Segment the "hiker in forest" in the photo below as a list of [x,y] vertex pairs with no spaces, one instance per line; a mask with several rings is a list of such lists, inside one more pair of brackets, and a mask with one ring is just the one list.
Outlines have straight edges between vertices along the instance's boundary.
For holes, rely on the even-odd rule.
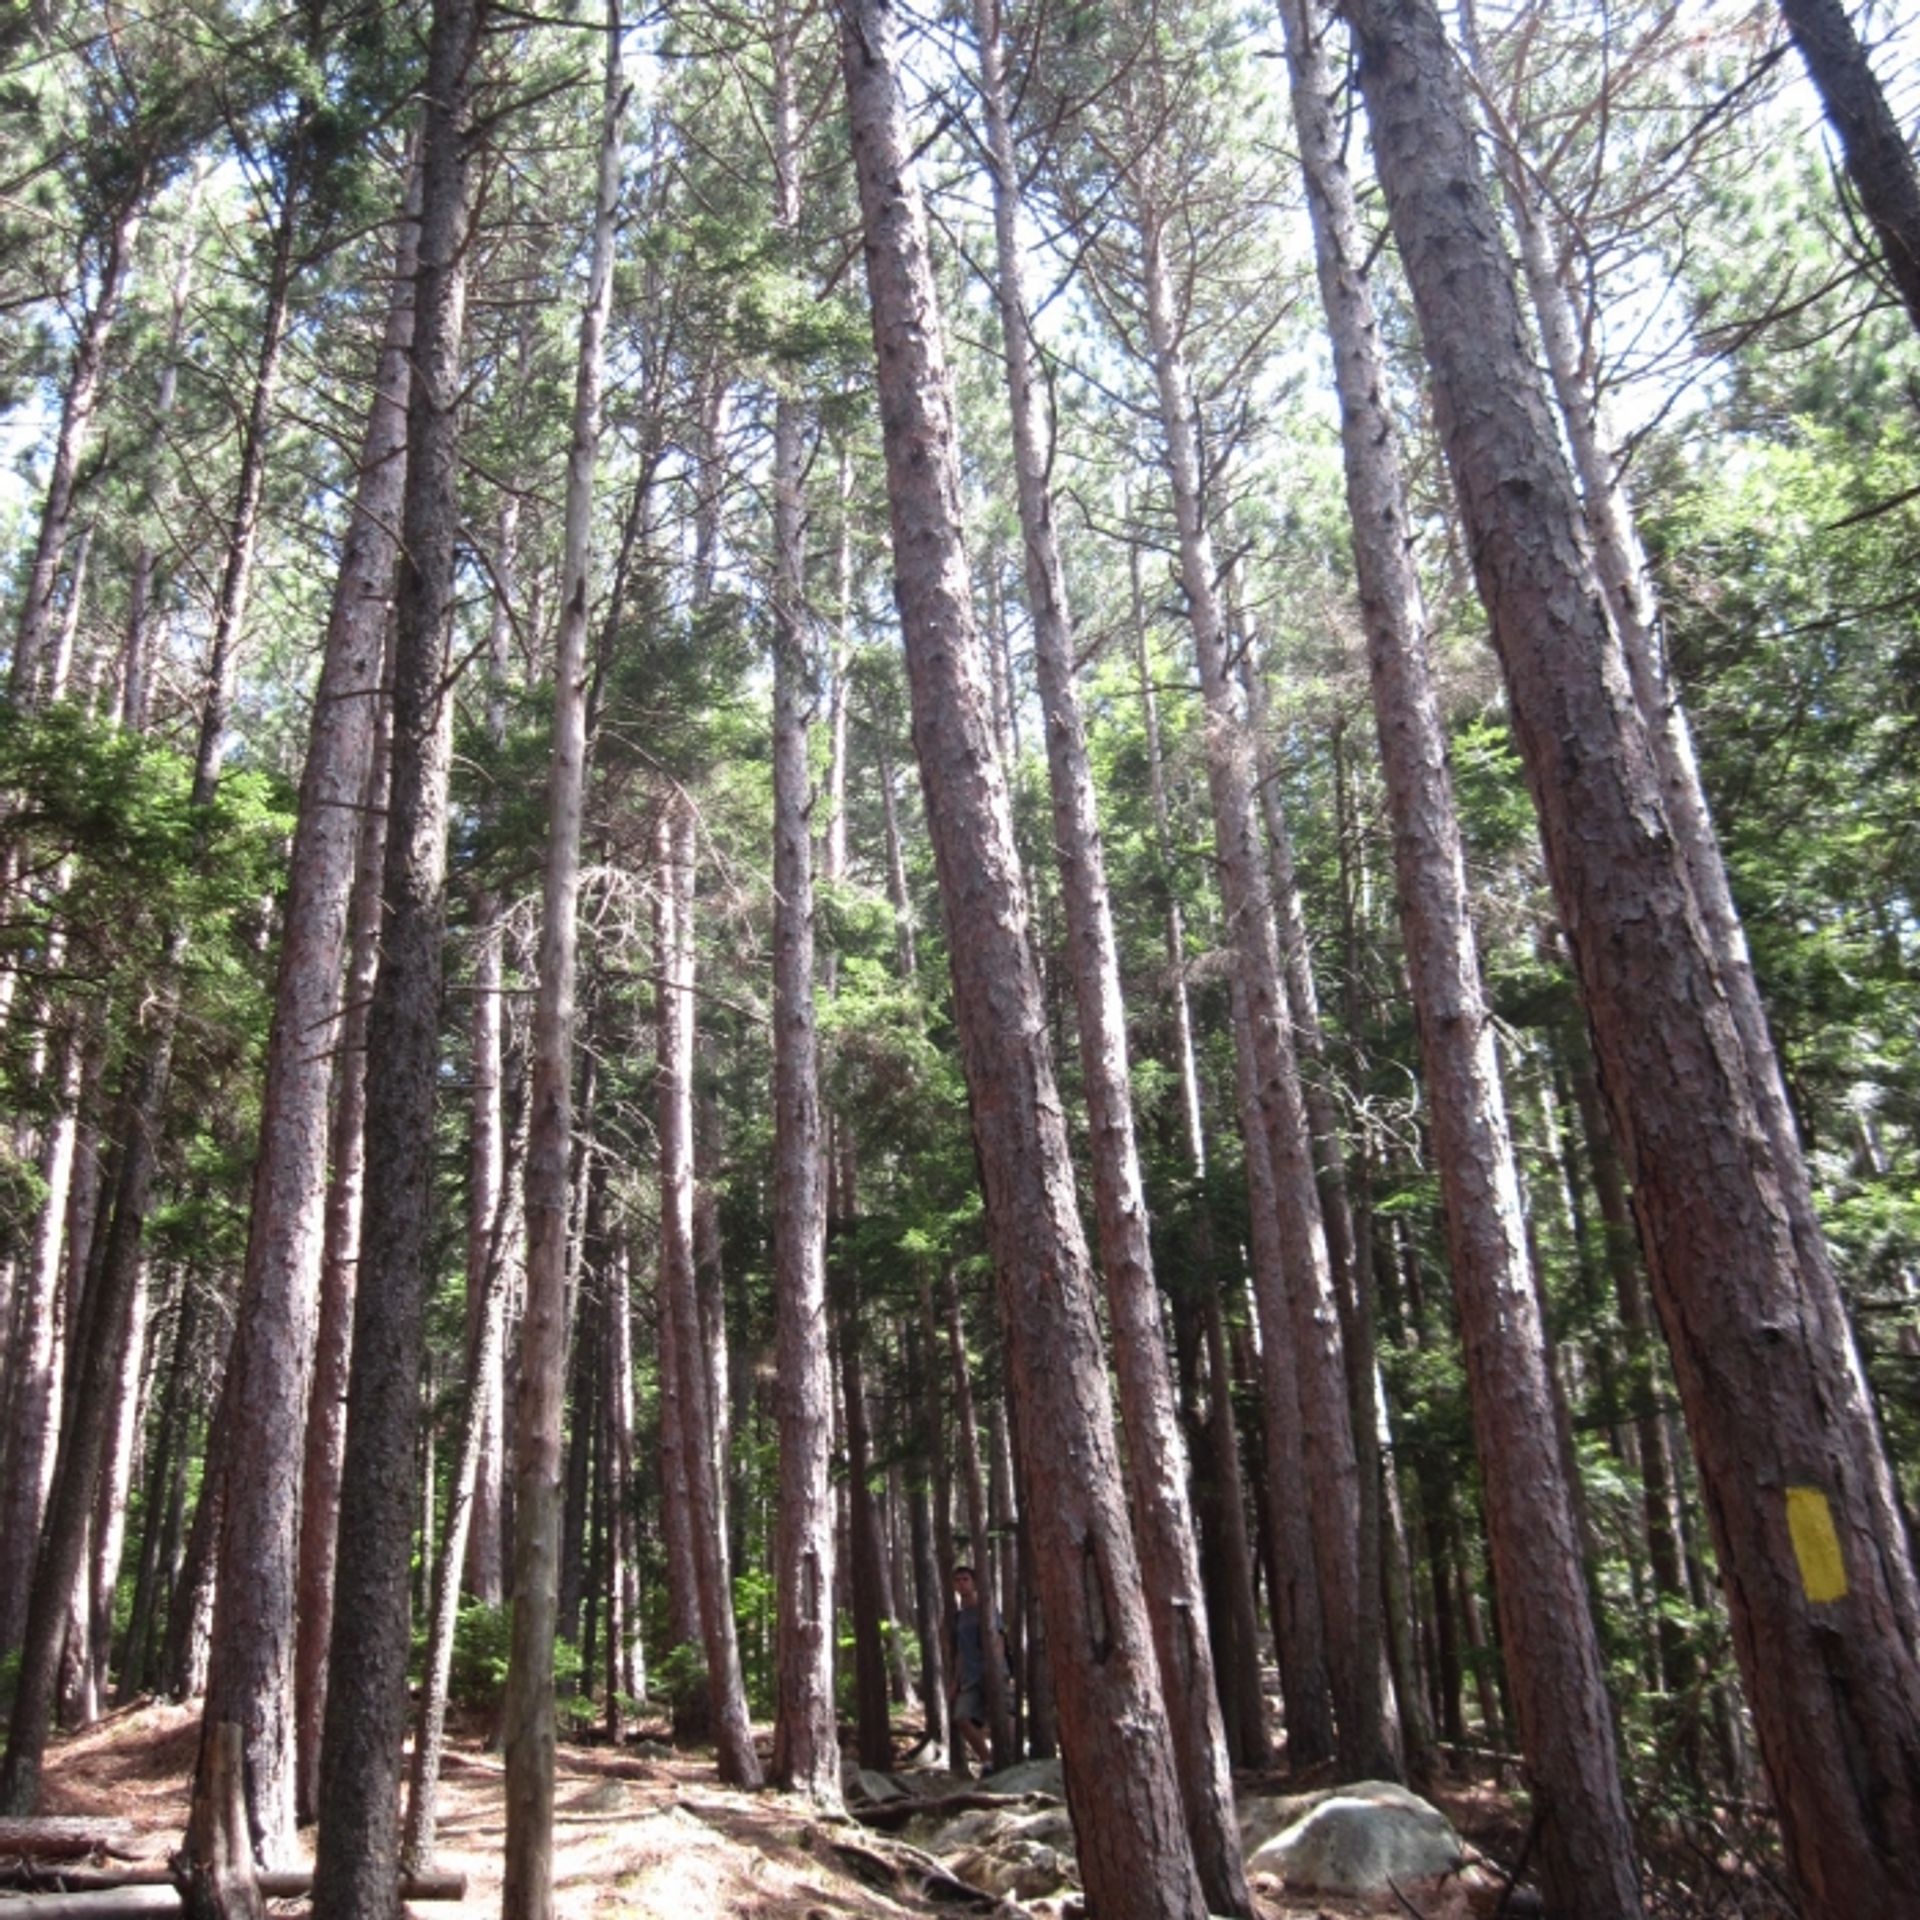
[[[948,1618],[949,1670],[954,1677],[950,1701],[950,1718],[952,1726],[984,1773],[991,1770],[991,1750],[987,1727],[987,1659],[980,1602],[973,1568],[964,1564],[954,1568],[953,1581],[956,1603]],[[1004,1622],[996,1611],[993,1629],[1003,1672],[1008,1670]]]

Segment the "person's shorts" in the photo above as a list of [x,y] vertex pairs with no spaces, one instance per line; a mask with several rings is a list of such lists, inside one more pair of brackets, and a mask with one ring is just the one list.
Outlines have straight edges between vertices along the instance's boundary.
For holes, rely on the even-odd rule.
[[983,1684],[962,1688],[954,1698],[953,1717],[956,1722],[984,1725],[987,1717],[984,1688]]

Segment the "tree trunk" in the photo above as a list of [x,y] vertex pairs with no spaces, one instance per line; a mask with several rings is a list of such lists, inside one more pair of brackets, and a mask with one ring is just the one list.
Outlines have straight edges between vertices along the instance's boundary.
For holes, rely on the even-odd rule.
[[974,0],[984,114],[995,211],[997,287],[1027,587],[1049,765],[1054,841],[1068,925],[1068,946],[1088,1118],[1100,1262],[1109,1310],[1135,1530],[1160,1679],[1195,1862],[1212,1913],[1247,1914],[1251,1909],[1234,1817],[1230,1764],[1216,1687],[1182,1442],[1152,1263],[1147,1204],[1135,1145],[1125,1017],[1094,790],[1074,677],[1073,635],[1048,477],[1049,460],[1023,281],[1020,189],[1007,104],[1006,57],[999,0]]
[[553,1809],[556,1730],[553,1659],[557,1612],[561,1450],[568,1332],[568,1236],[572,1134],[572,1069],[580,850],[587,752],[586,657],[594,470],[600,434],[620,168],[620,126],[625,105],[620,0],[607,0],[601,135],[588,280],[581,321],[565,496],[560,618],[556,642],[555,703],[537,995],[534,1014],[525,1199],[528,1250],[515,1415],[515,1512],[511,1646],[503,1718],[507,1801],[503,1910],[506,1920],[551,1920],[553,1909]]
[[1553,1404],[1546,1339],[1528,1259],[1512,1145],[1470,916],[1466,873],[1413,550],[1386,364],[1364,271],[1365,251],[1334,110],[1335,86],[1322,42],[1329,16],[1316,0],[1282,0],[1294,108],[1341,404],[1349,509],[1393,842],[1401,920],[1442,1197],[1520,1737],[1538,1803],[1543,1886],[1549,1903],[1579,1920],[1640,1914],[1635,1844],[1620,1783],[1613,1722]]
[[[211,1765],[217,1729],[230,1724],[243,1728],[248,1829],[258,1865],[285,1867],[294,1825],[296,1605],[303,1460],[325,1234],[330,1085],[363,795],[374,748],[405,431],[406,356],[412,333],[412,240],[404,223],[394,265],[394,288],[362,452],[361,483],[331,606],[290,861],[272,1029],[268,1046],[245,1270],[231,1362],[240,1427],[226,1491],[200,1767]],[[261,451],[241,507],[250,548],[263,474],[269,367],[264,361],[256,392]],[[237,618],[245,590],[244,570],[229,586]]]
[[[1223,902],[1245,1003],[1247,1036],[1253,1049],[1252,1103],[1242,1118],[1265,1138],[1286,1266],[1286,1323],[1262,1323],[1265,1341],[1294,1344],[1307,1501],[1311,1518],[1342,1771],[1353,1778],[1397,1773],[1379,1682],[1378,1646],[1361,1643],[1358,1475],[1333,1273],[1319,1203],[1293,1027],[1286,1005],[1269,880],[1256,846],[1255,789],[1249,742],[1233,700],[1215,558],[1205,517],[1194,405],[1161,221],[1150,207],[1143,216],[1143,276],[1160,418],[1179,534],[1181,575],[1207,712],[1206,748]],[[1281,1306],[1269,1287],[1260,1299],[1263,1314]]]
[[465,121],[485,0],[435,0],[429,39],[412,380],[395,646],[391,792],[384,863],[382,959],[369,1015],[365,1196],[361,1245],[376,1257],[364,1261],[356,1294],[333,1622],[321,1766],[320,1825],[313,1898],[316,1920],[394,1920],[398,1902],[399,1778],[409,1646],[407,1572],[412,1536],[441,974],[451,706],[445,684],[453,609],[469,150]]
[[762,1778],[746,1709],[714,1442],[713,1386],[695,1284],[692,1221],[692,1074],[695,1030],[693,937],[694,825],[691,804],[677,791],[666,801],[656,842],[660,879],[656,913],[659,947],[658,1023],[661,1214],[660,1281],[661,1313],[670,1316],[679,1410],[680,1463],[686,1485],[686,1507],[720,1776],[728,1784],[756,1788]]
[[958,451],[925,228],[895,71],[895,11],[882,0],[852,0],[840,22],[878,362],[896,578],[922,776],[953,970],[954,1000],[1026,1460],[1035,1564],[1060,1708],[1069,1797],[1088,1905],[1106,1920],[1203,1914],[1161,1707],[1140,1574],[1126,1518],[1087,1258],[1053,1073],[1004,776],[993,750],[987,681],[962,540]]
[[1734,1632],[1793,1868],[1811,1915],[1899,1910],[1920,1875],[1920,1604],[1906,1530],[1825,1248],[1799,1227],[1813,1216],[1804,1164],[1769,1123],[1771,1058],[1754,1060],[1662,800],[1660,775],[1586,548],[1578,498],[1532,365],[1496,223],[1479,177],[1452,53],[1428,0],[1346,0],[1362,39],[1362,74],[1378,163],[1435,378],[1436,407],[1541,824],[1547,864],[1598,1045],[1604,1088],[1633,1179],[1634,1203],[1715,1530]]
[[871,1480],[872,1462],[863,1363],[863,1331],[858,1300],[844,1287],[838,1320],[842,1392],[847,1455],[848,1567],[854,1645],[857,1752],[861,1766],[884,1772],[892,1767],[890,1708],[883,1637],[884,1596],[879,1521]]
[[408,1775],[407,1809],[401,1851],[402,1871],[413,1875],[429,1872],[434,1857],[437,1817],[437,1791],[467,1535],[473,1514],[488,1411],[497,1401],[499,1380],[503,1371],[505,1315],[497,1296],[505,1293],[512,1268],[511,1248],[523,1221],[508,1159],[503,1159],[494,1215],[489,1223],[483,1282],[470,1329],[465,1363],[466,1396],[461,1415],[442,1531],[443,1550],[435,1566],[419,1713]]
[[[1012,1734],[1004,1666],[995,1644],[996,1624],[1003,1619],[1002,1599],[996,1578],[976,1413],[966,1350],[959,1292],[951,1270],[946,1279],[947,1338],[953,1390],[954,1422],[962,1496],[966,1510],[969,1556],[974,1572],[985,1659],[983,1685],[994,1769],[1013,1763]],[[959,1686],[958,1646],[949,1647],[957,1665],[949,1676],[951,1686]],[[966,1765],[965,1751],[957,1746],[951,1757],[957,1772]]]
[[[295,1658],[295,1818],[307,1825],[317,1817],[328,1652],[331,1635],[349,1367],[364,1184],[368,1014],[378,966],[391,739],[390,665],[383,649],[382,689],[362,799],[356,863],[349,904],[348,953],[329,1130],[331,1171],[325,1209],[317,1323],[303,1462]],[[385,460],[395,475],[394,498],[381,509],[379,525],[389,533],[397,518],[404,460],[398,447]],[[389,567],[398,555],[389,544]],[[402,358],[395,380],[405,377]]]
[[1280,1238],[1282,1230],[1265,1130],[1259,1123],[1252,1041],[1246,1030],[1245,997],[1237,980],[1232,985],[1236,1085],[1243,1132],[1255,1320],[1261,1331],[1259,1366],[1264,1472],[1259,1490],[1271,1544],[1269,1582],[1272,1622],[1284,1709],[1287,1765],[1295,1771],[1322,1763],[1335,1753],[1324,1606],[1307,1484],[1302,1415]]
[[1920,331],[1920,177],[1911,148],[1878,83],[1842,0],[1780,0],[1781,10],[1839,139],[1848,175],[1883,249],[1884,263],[1916,329]]
[[109,215],[98,288],[79,331],[63,401],[47,493],[22,598],[9,679],[9,698],[16,709],[29,712],[40,704],[39,678],[53,619],[54,594],[71,522],[80,464],[105,368],[105,355],[144,214],[150,183],[145,166]]
[[[777,1623],[773,1781],[831,1808],[841,1803],[834,1692],[832,1404],[825,1270],[826,1200],[814,998],[815,961],[808,727],[811,673],[806,636],[803,418],[799,398],[784,389],[775,399],[772,612],[774,637],[774,1148],[775,1382],[780,1468],[774,1559]],[[790,22],[784,6],[777,13],[774,46],[777,224],[792,235],[800,218],[800,145]],[[838,805],[829,828],[828,866],[844,866],[845,822]],[[841,716],[835,750],[844,781],[844,675],[834,693]]]

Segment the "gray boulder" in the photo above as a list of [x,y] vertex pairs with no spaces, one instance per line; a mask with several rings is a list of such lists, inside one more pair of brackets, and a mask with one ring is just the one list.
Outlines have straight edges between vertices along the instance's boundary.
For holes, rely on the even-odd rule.
[[984,1778],[977,1783],[981,1791],[1011,1795],[1042,1793],[1064,1799],[1064,1779],[1061,1761],[1056,1758],[1047,1760],[1030,1760],[1018,1763]]
[[1278,1874],[1290,1890],[1353,1895],[1381,1894],[1417,1880],[1432,1879],[1457,1869],[1463,1857],[1460,1840],[1443,1814],[1429,1803],[1393,1782],[1365,1782],[1310,1796],[1286,1827],[1249,1851],[1247,1871]]
[[906,1789],[888,1774],[870,1769],[851,1766],[843,1769],[843,1795],[849,1803],[855,1805],[876,1806],[910,1797]]

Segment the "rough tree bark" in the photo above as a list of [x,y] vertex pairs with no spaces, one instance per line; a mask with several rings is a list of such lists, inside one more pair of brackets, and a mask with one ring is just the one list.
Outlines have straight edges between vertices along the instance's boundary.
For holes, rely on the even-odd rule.
[[1050,461],[1022,268],[1021,195],[1007,100],[1007,60],[1000,0],[975,0],[982,106],[995,212],[996,278],[1027,592],[1050,775],[1054,843],[1068,925],[1068,970],[1072,977],[1088,1123],[1100,1264],[1109,1310],[1135,1527],[1161,1683],[1194,1856],[1211,1912],[1243,1915],[1251,1910],[1235,1821],[1230,1766],[1207,1627],[1187,1472],[1153,1269],[1146,1198],[1135,1144],[1125,1018],[1094,789],[1074,678],[1073,634],[1048,476]]
[[333,1624],[321,1764],[320,1827],[313,1894],[316,1920],[393,1920],[398,1904],[399,1780],[409,1646],[408,1564],[412,1539],[443,931],[450,713],[445,684],[453,609],[469,147],[465,124],[486,0],[434,0],[421,142],[422,198],[394,668],[391,787],[384,866],[382,959],[369,1015],[363,1261],[356,1292]]
[[[828,1807],[840,1804],[841,1787],[834,1700],[832,1410],[825,1265],[826,1193],[814,1002],[815,964],[808,713],[811,679],[805,604],[804,423],[801,397],[783,387],[775,401],[773,492],[774,574],[771,593],[774,657],[774,1046],[776,1399],[780,1471],[774,1559],[777,1618],[773,1780]],[[799,114],[795,95],[793,27],[784,4],[776,11],[773,50],[777,227],[788,236],[797,232],[801,211]],[[826,858],[830,871],[844,866],[844,811],[836,805]]]
[[1916,329],[1920,329],[1920,175],[1913,152],[1878,83],[1842,0],[1780,0],[1781,10],[1840,141],[1847,172],[1883,250],[1886,267]]
[[1471,921],[1466,872],[1418,578],[1385,356],[1364,271],[1366,255],[1335,109],[1336,89],[1325,40],[1331,13],[1317,0],[1281,0],[1293,106],[1314,236],[1319,284],[1333,345],[1356,568],[1390,819],[1403,935],[1484,1485],[1505,1647],[1524,1755],[1537,1799],[1543,1884],[1549,1903],[1575,1920],[1630,1920],[1641,1912],[1634,1841],[1620,1781],[1613,1723],[1551,1399],[1544,1334],[1530,1268],[1506,1109]]
[[1088,1264],[1054,1078],[1005,781],[992,745],[989,689],[962,540],[958,446],[926,235],[895,67],[896,12],[885,0],[849,0],[839,16],[878,365],[896,577],[920,763],[952,962],[955,1005],[1026,1462],[1036,1572],[1057,1691],[1068,1793],[1088,1904],[1106,1920],[1202,1915],[1205,1906],[1185,1828],[1121,1483]]
[[1665,815],[1658,766],[1591,563],[1578,497],[1527,344],[1495,217],[1479,174],[1455,60],[1430,0],[1345,0],[1357,30],[1376,157],[1434,376],[1436,408],[1541,825],[1548,869],[1595,1035],[1608,1104],[1633,1178],[1634,1202],[1718,1547],[1733,1629],[1793,1869],[1812,1915],[1902,1910],[1920,1876],[1920,1603],[1904,1525],[1835,1279],[1820,1242],[1797,1230],[1812,1213],[1805,1165],[1768,1123],[1767,1059],[1751,1059],[1686,862]]
[[[395,552],[393,526],[404,464],[407,348],[412,332],[412,233],[403,217],[390,304],[362,452],[361,476],[330,611],[292,846],[244,1271],[230,1366],[244,1434],[232,1457],[225,1493],[200,1770],[213,1763],[215,1730],[227,1722],[243,1728],[244,1778],[251,1844],[260,1866],[284,1867],[294,1825],[294,1687],[301,1484],[325,1230],[330,1086],[342,998],[342,969],[365,786],[373,755]],[[254,476],[246,518],[256,516],[261,476]],[[202,1790],[198,1803],[218,1813],[220,1797]],[[188,1848],[214,1845],[214,1836],[193,1834]]]

